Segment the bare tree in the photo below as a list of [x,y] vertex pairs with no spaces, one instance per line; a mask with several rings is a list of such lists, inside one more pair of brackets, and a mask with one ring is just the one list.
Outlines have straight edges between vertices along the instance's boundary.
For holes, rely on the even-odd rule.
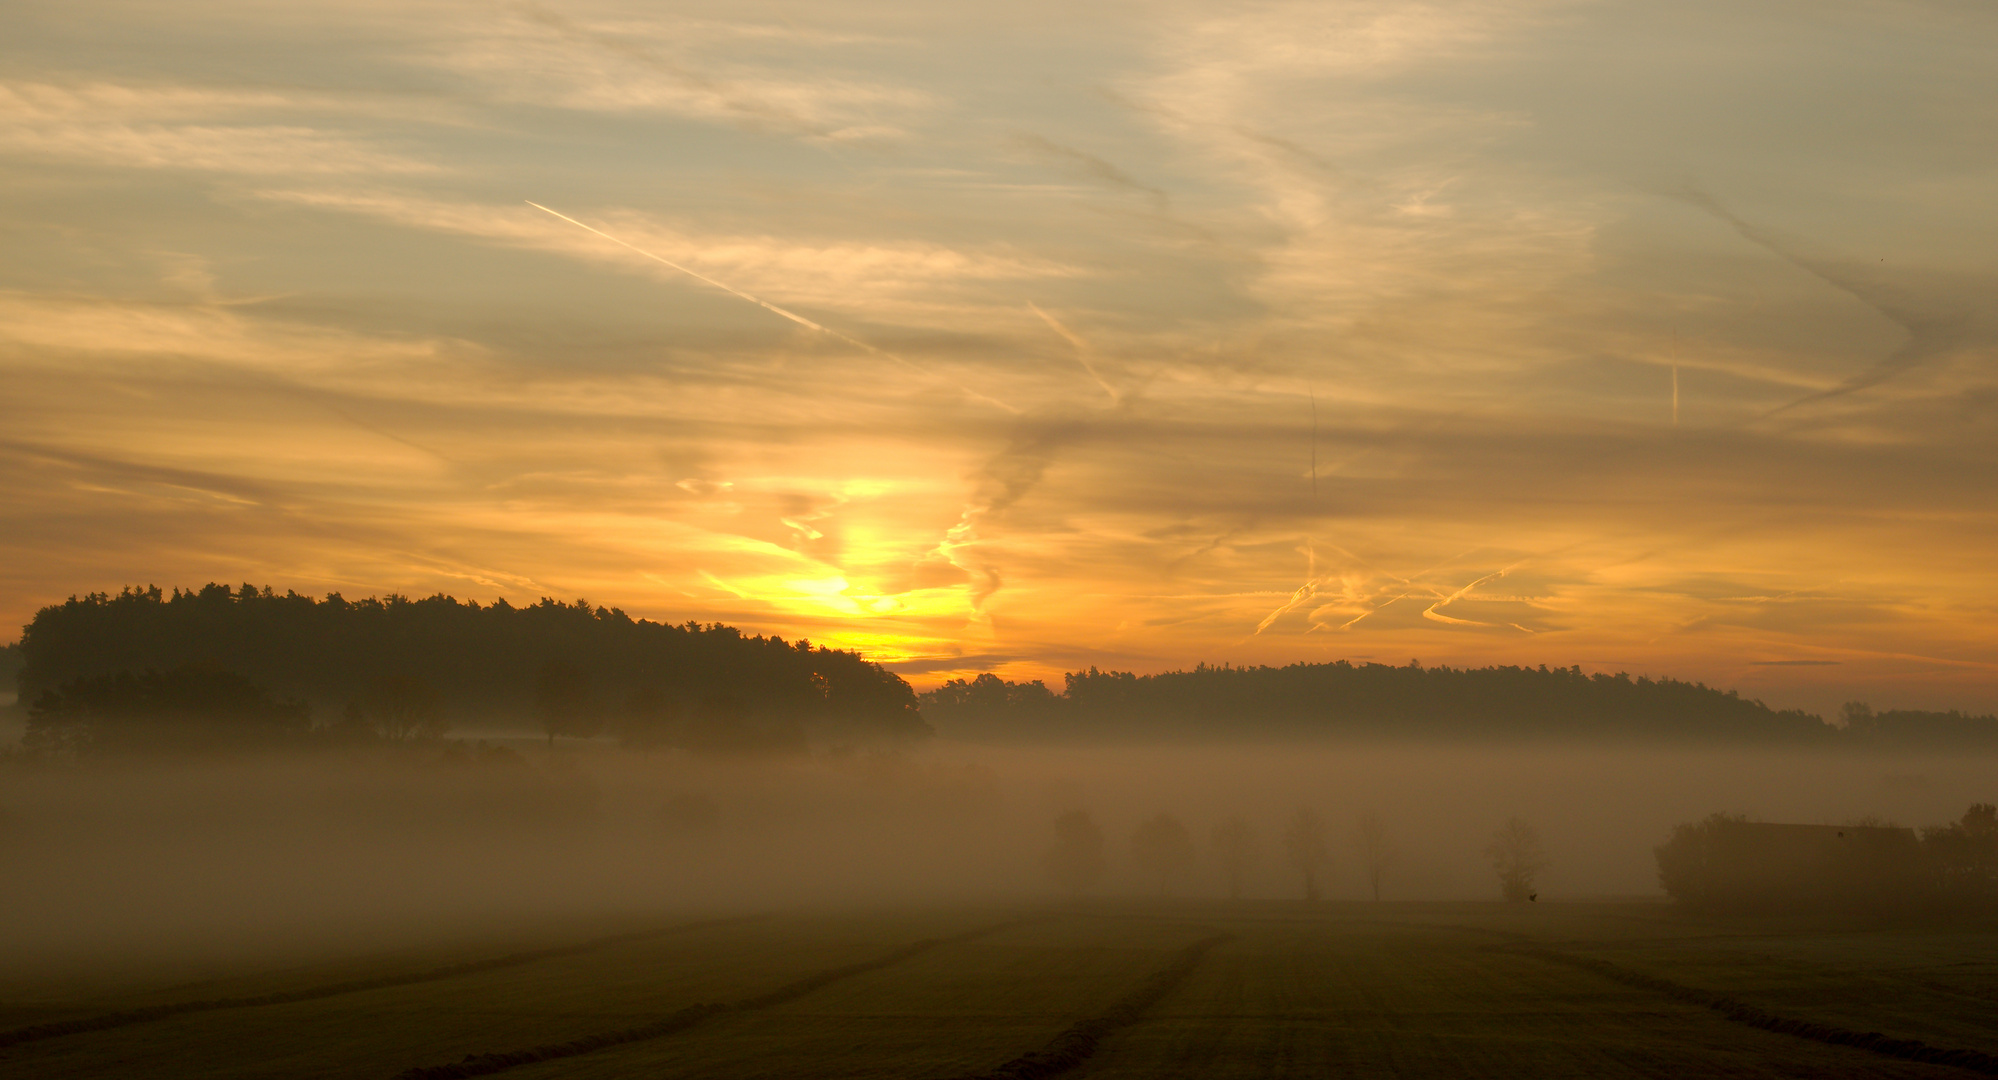
[[359,704],[360,715],[386,738],[399,741],[440,736],[449,728],[442,715],[441,697],[437,690],[422,679],[408,675],[390,675],[373,680]]
[[1044,868],[1056,884],[1073,894],[1079,894],[1100,880],[1105,868],[1104,837],[1101,830],[1086,811],[1072,810],[1061,815],[1055,822],[1056,841],[1044,856]]
[[1537,900],[1536,878],[1550,866],[1541,846],[1537,830],[1520,818],[1514,816],[1493,834],[1485,852],[1499,878],[1503,897],[1509,902]]
[[1290,819],[1283,834],[1286,855],[1292,867],[1302,874],[1306,901],[1314,901],[1321,899],[1317,875],[1331,863],[1324,822],[1310,809],[1300,809]]
[[1139,826],[1132,838],[1133,859],[1141,869],[1158,876],[1162,893],[1166,892],[1172,879],[1191,869],[1196,859],[1194,844],[1186,827],[1178,819],[1161,812]]
[[1211,838],[1217,861],[1227,881],[1231,899],[1240,899],[1244,878],[1257,857],[1257,840],[1254,829],[1239,817],[1230,817],[1215,828]]
[[1387,870],[1398,860],[1399,852],[1390,842],[1384,822],[1377,812],[1368,811],[1361,814],[1357,822],[1353,837],[1354,844],[1369,882],[1374,900],[1380,901],[1382,880]]

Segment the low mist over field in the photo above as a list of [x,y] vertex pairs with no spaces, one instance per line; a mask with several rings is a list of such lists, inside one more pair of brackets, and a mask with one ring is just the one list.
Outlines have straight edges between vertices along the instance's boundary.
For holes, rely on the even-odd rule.
[[42,609],[15,650],[25,730],[0,756],[0,842],[13,884],[0,898],[0,940],[27,973],[306,956],[563,918],[611,919],[836,907],[1027,904],[1112,898],[1437,901],[1663,897],[1654,849],[1682,826],[1718,813],[1789,824],[1943,826],[1997,796],[1998,718],[1848,705],[1834,721],[1694,683],[1542,667],[1464,669],[1343,663],[1162,672],[1071,671],[1058,689],[984,674],[923,691],[857,654],[711,624],[664,625],[580,602],[482,606],[445,597],[347,600],[215,586],[88,595]]
[[[1242,892],[1247,898],[1301,899],[1302,879],[1285,858],[1282,829],[1300,808],[1316,812],[1328,828],[1327,899],[1360,901],[1370,895],[1353,834],[1361,813],[1378,813],[1398,856],[1384,874],[1383,897],[1394,900],[1493,900],[1500,892],[1485,850],[1494,829],[1515,816],[1539,829],[1549,865],[1540,882],[1544,898],[1662,897],[1651,852],[1675,824],[1727,809],[1774,821],[1838,823],[1873,817],[1915,826],[1952,821],[1968,803],[1992,799],[1995,758],[1957,755],[1863,756],[1820,750],[1326,743],[1200,746],[986,747],[939,742],[916,749],[773,760],[712,758],[521,742],[506,750],[458,744],[387,752],[101,764],[8,773],[0,793],[0,849],[11,883],[0,897],[0,940],[13,979],[164,961],[177,968],[227,960],[265,963],[522,925],[544,917],[763,911],[804,907],[1062,901],[1069,896],[1045,867],[1060,814],[1083,809],[1103,831],[1106,871],[1084,896],[1224,897],[1228,890],[1210,835],[1225,820],[1239,816],[1255,837]],[[1196,857],[1163,878],[1138,866],[1131,840],[1141,822],[1163,812],[1185,824]]]

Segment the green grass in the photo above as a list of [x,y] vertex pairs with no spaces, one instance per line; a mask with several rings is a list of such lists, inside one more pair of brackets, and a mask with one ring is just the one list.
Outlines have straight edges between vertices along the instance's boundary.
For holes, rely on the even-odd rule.
[[[552,931],[494,945],[507,964],[465,966],[484,957],[430,952],[234,976],[189,988],[180,1000],[249,999],[280,992],[297,1000],[210,1008],[44,1038],[0,1049],[0,1077],[378,1077],[636,1028],[701,1004],[723,1005],[668,1033],[505,1069],[505,1077],[908,1077],[924,1080],[989,1075],[1011,1062],[1021,1076],[1052,1047],[1066,1047],[1067,1077],[1413,1076],[1940,1077],[1974,1073],[1826,1041],[1824,1031],[1865,1032],[1998,1056],[1998,936],[1979,926],[1884,929],[1690,921],[1657,904],[1101,904],[1025,911],[982,910],[780,915],[627,937]],[[0,1002],[0,1016],[31,1022],[173,1002],[171,992],[110,989],[89,1000]],[[1714,996],[1818,1031],[1816,1038],[1765,1030],[1703,1002]]]

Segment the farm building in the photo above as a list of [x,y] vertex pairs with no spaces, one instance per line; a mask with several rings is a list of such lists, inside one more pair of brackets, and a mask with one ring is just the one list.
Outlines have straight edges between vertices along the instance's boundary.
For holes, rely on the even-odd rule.
[[1913,829],[1885,826],[1763,823],[1717,814],[1699,823],[1679,826],[1670,840],[1657,849],[1660,881],[1668,894],[1692,907],[1754,914],[1812,910],[1884,915],[1925,905],[1933,893],[1933,878],[1920,840]]

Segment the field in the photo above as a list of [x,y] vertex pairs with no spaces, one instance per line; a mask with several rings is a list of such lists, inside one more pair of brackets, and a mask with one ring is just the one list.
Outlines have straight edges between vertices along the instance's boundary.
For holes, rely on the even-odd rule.
[[1004,909],[791,913],[620,926],[569,924],[401,954],[357,956],[278,971],[231,973],[184,985],[9,986],[0,1013],[0,1078],[145,1077],[653,1077],[1304,1076],[1622,1076],[1919,1077],[1998,1073],[1998,936],[1981,927],[1866,929],[1690,921],[1655,903],[1419,904],[1157,902]]

